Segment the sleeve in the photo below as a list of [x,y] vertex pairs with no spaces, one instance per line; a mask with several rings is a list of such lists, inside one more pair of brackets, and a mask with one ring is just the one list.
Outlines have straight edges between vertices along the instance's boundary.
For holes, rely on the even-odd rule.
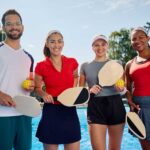
[[78,63],[76,59],[72,58],[72,60],[73,70],[76,70],[77,69],[79,64]]
[[27,51],[23,50],[25,54],[29,57],[31,61],[30,72],[33,72],[34,63],[34,59],[31,54],[30,55]]
[[85,68],[88,63],[86,62],[82,64],[80,70],[80,74],[86,75],[85,74]]
[[35,68],[35,73],[41,76],[43,76],[43,69],[42,65],[43,67],[42,63],[37,63],[36,67]]

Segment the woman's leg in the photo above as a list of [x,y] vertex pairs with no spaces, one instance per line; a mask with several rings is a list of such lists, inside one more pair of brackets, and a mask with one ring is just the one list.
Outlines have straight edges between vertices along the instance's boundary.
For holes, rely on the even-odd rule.
[[122,134],[123,136],[124,122],[123,124],[113,125],[112,125],[108,127],[109,141],[109,146],[108,144],[109,150],[120,150],[121,148]]
[[106,135],[107,127],[106,125],[94,124],[90,124],[89,126],[89,130],[91,142],[93,150],[106,150]]
[[44,150],[58,150],[58,145],[56,144],[43,144]]
[[65,150],[80,150],[80,141],[78,141],[76,142],[68,144],[65,144],[64,147]]

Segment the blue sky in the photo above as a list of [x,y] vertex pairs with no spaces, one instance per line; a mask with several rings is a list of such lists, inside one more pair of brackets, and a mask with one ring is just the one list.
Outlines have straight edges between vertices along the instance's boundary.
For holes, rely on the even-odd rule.
[[0,18],[7,9],[13,8],[20,12],[23,19],[23,23],[25,27],[25,30],[21,40],[22,46],[24,48],[34,56],[35,62],[41,61],[44,57],[42,51],[45,41],[47,34],[50,30],[56,29],[61,31],[64,37],[65,44],[63,54],[69,57],[74,57],[78,60],[79,64],[83,63],[83,62],[92,60],[95,57],[91,48],[91,42],[93,37],[98,34],[103,34],[108,37],[113,31],[118,31],[122,28],[128,28],[139,26],[145,26],[146,22],[150,22],[150,0],[29,0],[1,0],[0,5]]

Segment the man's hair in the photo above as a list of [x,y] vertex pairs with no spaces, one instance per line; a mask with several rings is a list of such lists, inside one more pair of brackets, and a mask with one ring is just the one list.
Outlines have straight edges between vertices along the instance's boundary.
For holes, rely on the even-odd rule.
[[14,9],[10,9],[6,11],[3,15],[1,20],[3,25],[5,25],[5,17],[8,15],[15,15],[19,16],[19,17],[22,24],[22,19],[20,14]]

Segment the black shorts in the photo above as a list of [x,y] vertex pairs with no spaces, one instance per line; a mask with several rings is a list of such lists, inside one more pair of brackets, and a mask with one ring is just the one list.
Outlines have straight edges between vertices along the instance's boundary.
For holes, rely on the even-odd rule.
[[91,97],[88,103],[87,116],[89,125],[90,124],[99,124],[110,125],[114,125],[122,123],[126,122],[125,121],[125,117],[126,113],[125,108],[124,106],[120,95],[111,95],[113,96],[96,97],[91,96]]
[[79,141],[81,138],[80,125],[76,110],[76,108],[74,107],[66,107],[62,105],[44,104],[43,110],[42,117],[39,123],[38,129],[36,135],[39,139],[39,141],[40,141],[46,144],[67,144]]

